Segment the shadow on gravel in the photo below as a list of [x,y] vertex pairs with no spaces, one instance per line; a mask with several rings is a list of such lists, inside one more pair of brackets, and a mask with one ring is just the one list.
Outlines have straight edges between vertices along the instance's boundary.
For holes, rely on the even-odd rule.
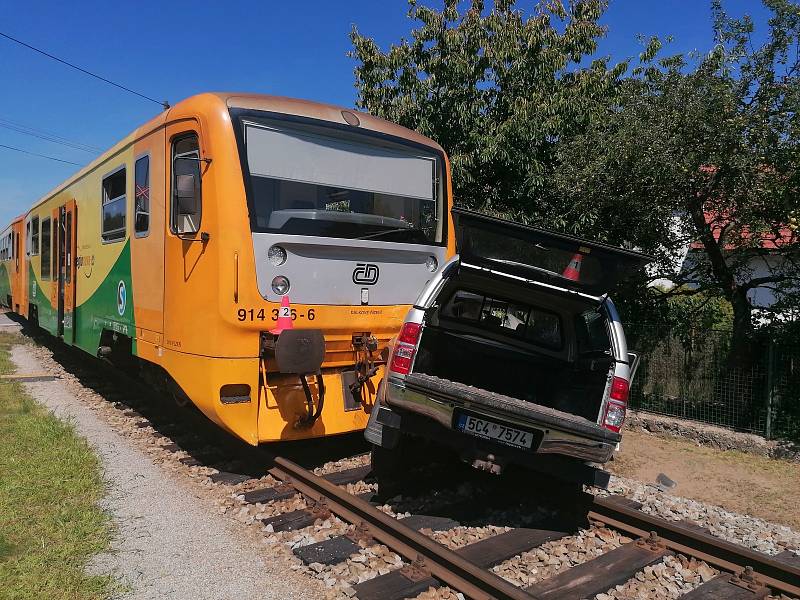
[[143,417],[155,431],[154,439],[163,436],[166,444],[172,442],[198,462],[222,471],[234,472],[254,477],[262,477],[271,465],[271,455],[281,455],[307,468],[313,468],[329,462],[366,452],[369,448],[361,433],[301,441],[283,442],[260,447],[253,447],[225,432],[209,420],[192,404],[181,408],[172,397],[156,390],[133,374],[126,372],[105,360],[94,357],[66,344],[15,314],[7,315],[22,326],[22,335],[52,352],[53,358],[68,373],[76,377],[81,385],[97,393],[133,420],[132,426]]
[[509,468],[500,476],[479,471],[461,462],[455,456],[443,457],[431,466],[414,473],[413,483],[404,485],[402,494],[386,497],[378,496],[380,501],[389,503],[395,511],[451,518],[466,526],[501,525],[516,528],[529,527],[573,531],[585,526],[592,496],[584,492],[581,485],[562,481],[530,470]]

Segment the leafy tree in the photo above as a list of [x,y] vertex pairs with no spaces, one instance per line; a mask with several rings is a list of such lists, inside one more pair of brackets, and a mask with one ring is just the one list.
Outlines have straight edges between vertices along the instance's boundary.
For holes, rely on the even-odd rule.
[[[735,354],[742,356],[754,329],[749,294],[756,286],[770,286],[780,298],[781,307],[798,300],[798,242],[779,227],[798,203],[798,131],[800,8],[789,0],[762,0],[771,13],[765,42],[757,46],[751,19],[729,19],[719,0],[711,2],[716,43],[709,53],[662,57],[662,41],[652,38],[631,70],[627,61],[611,67],[607,58],[592,58],[605,31],[598,21],[606,6],[605,0],[549,1],[522,12],[513,0],[497,0],[490,11],[478,0],[463,11],[456,0],[446,0],[442,11],[410,3],[409,16],[418,23],[410,37],[382,52],[373,40],[352,29],[359,107],[435,138],[451,155],[456,203],[643,250],[658,257],[651,279],[668,278],[677,284],[669,290],[625,294],[628,318],[650,314],[670,324],[679,305],[708,321],[708,306],[731,306]],[[754,272],[754,260],[766,252],[781,257],[766,275]],[[676,269],[688,243],[698,245],[700,259],[682,271]],[[675,296],[696,296],[695,302],[664,302]],[[761,241],[779,240],[779,247],[765,250]]]
[[496,0],[488,13],[482,0],[474,0],[463,10],[457,0],[446,0],[442,10],[418,5],[415,0],[409,0],[409,17],[418,23],[409,40],[404,39],[383,53],[372,39],[360,34],[356,28],[351,31],[359,107],[436,139],[447,151],[453,164],[454,196],[459,204],[492,212],[523,216],[526,220],[548,211],[540,200],[545,195],[558,141],[585,129],[595,116],[603,114],[626,64],[609,69],[606,58],[588,62],[605,30],[597,23],[606,5],[605,0],[586,0],[565,5],[557,0],[540,3],[528,14],[516,8],[514,0]]
[[[558,149],[559,168],[554,172],[554,182],[561,195],[579,199],[576,209],[584,213],[593,230],[614,241],[629,241],[659,257],[655,277],[666,277],[678,284],[662,297],[701,294],[707,299],[717,297],[728,301],[732,308],[734,355],[744,359],[753,330],[751,289],[766,285],[780,298],[779,308],[797,298],[800,282],[798,238],[783,225],[797,205],[800,179],[800,128],[798,124],[800,20],[800,6],[786,0],[763,0],[771,14],[766,41],[758,47],[753,37],[754,27],[750,18],[732,19],[726,15],[720,1],[712,2],[716,46],[706,55],[659,57],[660,41],[652,40],[604,119],[594,120],[584,133],[565,142]],[[698,259],[678,273],[679,257],[689,243],[699,245]]]

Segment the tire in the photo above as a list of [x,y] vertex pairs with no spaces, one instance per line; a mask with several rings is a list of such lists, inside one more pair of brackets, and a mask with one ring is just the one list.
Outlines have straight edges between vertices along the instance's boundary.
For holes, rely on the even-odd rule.
[[378,493],[381,498],[390,498],[403,493],[412,488],[419,468],[426,464],[424,448],[428,445],[419,438],[401,434],[397,444],[393,450],[374,445],[371,451],[371,461],[372,475],[377,482],[379,489]]
[[371,466],[373,475],[379,479],[383,477],[391,477],[401,470],[402,464],[401,458],[402,454],[398,443],[398,447],[394,449],[387,449],[379,446],[373,445],[371,451]]

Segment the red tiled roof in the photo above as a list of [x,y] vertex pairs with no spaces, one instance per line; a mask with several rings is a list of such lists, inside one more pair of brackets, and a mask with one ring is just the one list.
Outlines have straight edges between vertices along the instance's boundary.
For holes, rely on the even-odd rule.
[[[780,248],[798,241],[798,235],[786,225],[780,225],[775,231],[752,233],[748,227],[737,230],[727,232],[727,240],[724,250],[734,250],[742,244],[730,242],[736,240],[742,243],[757,241],[759,247],[767,250]],[[707,211],[705,215],[706,221],[711,227],[714,238],[717,242],[723,230],[730,222],[723,216]],[[703,248],[701,241],[695,241],[689,247],[693,249]],[[758,240],[753,239],[757,234]]]

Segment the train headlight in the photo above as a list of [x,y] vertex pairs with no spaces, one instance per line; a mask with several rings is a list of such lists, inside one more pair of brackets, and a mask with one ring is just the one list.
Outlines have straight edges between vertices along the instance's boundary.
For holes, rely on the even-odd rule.
[[269,249],[267,254],[269,262],[274,266],[279,266],[283,265],[286,261],[287,255],[286,251],[282,247],[277,245],[272,245]]
[[276,276],[272,281],[271,287],[274,292],[278,295],[284,295],[289,292],[290,287],[290,283],[288,279],[284,276]]
[[435,272],[438,267],[438,263],[437,259],[433,256],[429,256],[426,260],[425,265],[426,263],[426,268],[431,272]]

